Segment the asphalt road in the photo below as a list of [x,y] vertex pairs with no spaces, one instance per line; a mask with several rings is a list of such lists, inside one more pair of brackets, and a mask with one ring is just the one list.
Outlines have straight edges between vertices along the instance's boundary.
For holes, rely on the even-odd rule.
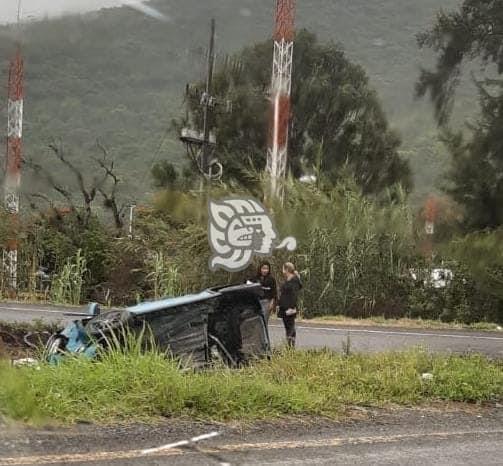
[[[302,348],[320,348],[327,347],[339,351],[349,344],[351,351],[362,352],[375,352],[391,350],[401,350],[421,346],[431,351],[460,353],[473,352],[485,354],[492,357],[503,357],[503,332],[487,332],[403,329],[379,327],[361,327],[334,325],[324,325],[310,324],[300,322],[297,327],[297,338],[298,346]],[[54,322],[70,320],[76,316],[65,316],[65,313],[74,313],[83,312],[84,308],[66,308],[50,306],[41,306],[26,304],[12,304],[0,303],[0,321],[21,322],[32,322],[36,320]],[[284,333],[282,322],[276,319],[271,319],[270,326],[270,335],[274,345],[282,344],[284,338]]]
[[[489,408],[473,407],[470,412],[446,412],[446,406],[428,410],[378,410],[359,407],[349,408],[349,420],[338,422],[323,420],[291,420],[251,426],[213,425],[180,420],[170,421],[154,426],[137,425],[102,427],[91,425],[80,425],[67,429],[57,427],[40,429],[3,425],[0,417],[0,466],[42,465],[145,466],[170,464],[176,466],[211,465],[259,465],[282,466],[307,465],[432,465],[436,466],[467,465],[500,465],[503,454],[503,406],[494,403]],[[493,356],[503,357],[503,334],[491,332],[430,331],[312,325],[301,323],[298,327],[298,346],[313,348],[326,346],[340,351],[349,336],[352,351],[377,351],[406,348],[421,345],[433,351],[480,352]],[[48,322],[63,322],[78,316],[65,316],[65,312],[78,313],[83,309],[0,303],[0,321],[32,322],[38,319]],[[279,344],[283,341],[283,331],[280,321],[271,320],[270,331],[274,343]],[[207,439],[203,436],[213,433],[217,434]]]
[[[159,465],[189,466],[198,465],[267,465],[282,466],[305,465],[433,465],[437,466],[466,465],[481,466],[500,465],[503,452],[503,409],[491,408],[468,414],[460,412],[448,413],[420,410],[406,410],[391,412],[364,412],[361,419],[338,423],[326,421],[306,422],[293,420],[287,424],[261,424],[250,427],[195,424],[174,421],[155,426],[133,425],[118,427],[78,426],[71,429],[17,429],[0,426],[0,466],[43,465],[132,465],[136,466]],[[218,436],[185,445],[186,440],[213,432]]]

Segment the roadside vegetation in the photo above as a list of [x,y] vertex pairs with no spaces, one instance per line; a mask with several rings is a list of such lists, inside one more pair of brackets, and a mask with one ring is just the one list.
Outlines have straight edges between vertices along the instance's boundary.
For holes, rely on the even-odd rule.
[[[417,96],[431,95],[440,131],[453,160],[443,196],[433,196],[425,209],[410,205],[411,171],[399,148],[401,143],[388,122],[364,69],[350,59],[338,45],[323,41],[307,31],[298,31],[294,60],[293,106],[297,108],[292,124],[291,153],[284,206],[269,204],[282,237],[296,236],[299,247],[295,253],[277,252],[271,259],[276,274],[285,260],[295,263],[305,284],[300,309],[306,319],[337,315],[353,319],[408,319],[484,327],[503,323],[503,166],[501,162],[501,113],[503,95],[496,79],[479,80],[480,118],[471,131],[456,134],[450,117],[460,70],[466,61],[481,58],[484,65],[502,70],[501,56],[492,52],[503,47],[502,35],[487,35],[479,42],[479,31],[492,29],[496,6],[477,0],[466,0],[459,11],[441,13],[431,28],[418,36],[418,46],[432,49],[438,60],[433,70],[422,70],[417,83]],[[90,300],[116,306],[197,291],[212,285],[240,282],[255,272],[255,264],[242,274],[209,273],[206,210],[207,198],[242,195],[264,199],[264,171],[267,140],[267,100],[263,97],[270,78],[271,43],[255,43],[218,64],[215,71],[215,93],[223,103],[230,94],[232,111],[217,112],[215,124],[219,142],[216,153],[225,167],[225,178],[212,184],[205,196],[199,196],[198,170],[193,160],[182,168],[158,151],[150,185],[158,191],[136,209],[132,236],[127,227],[127,194],[132,185],[115,165],[116,148],[132,142],[127,138],[108,149],[98,140],[84,157],[75,157],[65,141],[54,141],[48,145],[51,171],[27,157],[26,166],[44,185],[44,193],[26,193],[23,202],[33,207],[16,223],[0,210],[0,244],[2,248],[15,238],[19,241],[19,299],[40,300],[76,305]],[[187,124],[201,129],[199,82],[188,88],[186,113],[174,121],[174,129]],[[448,268],[454,275],[446,287],[433,287],[430,279],[432,268]],[[0,267],[0,298],[7,295],[6,271]],[[425,234],[425,222],[432,214],[435,218],[434,235]],[[145,160],[143,149],[131,145],[134,154]],[[309,175],[312,184],[300,183],[301,175]],[[146,192],[147,179],[134,181]],[[88,162],[87,172],[77,164],[79,159]],[[134,15],[122,13],[133,21]],[[449,58],[455,49],[455,61]]]
[[[421,221],[409,207],[404,193],[397,187],[376,198],[367,197],[349,178],[333,187],[321,181],[317,187],[290,181],[286,206],[275,215],[281,236],[295,235],[300,248],[292,254],[278,252],[271,259],[275,272],[279,272],[282,262],[289,259],[297,265],[305,285],[301,312],[305,318],[339,315],[351,318],[418,319],[467,325],[492,323],[501,324],[503,320],[502,270],[501,231],[497,230],[463,236],[452,231],[447,239],[434,244],[434,260],[426,258],[421,248],[425,239]],[[166,191],[159,194],[153,207],[138,209],[133,239],[113,233],[113,228],[97,215],[84,227],[74,214],[58,215],[56,211],[45,215],[34,214],[21,225],[20,266],[19,282],[22,291],[20,299],[43,300],[74,305],[92,300],[107,305],[130,305],[138,301],[198,291],[212,285],[243,281],[255,272],[255,265],[240,274],[210,273],[207,266],[210,250],[207,241],[205,213],[197,196],[177,191]],[[429,269],[440,265],[452,269],[454,276],[448,287],[438,289],[424,284]],[[37,275],[40,265],[47,267],[53,283],[42,282]],[[242,192],[223,186],[215,189],[212,195],[216,197]],[[5,279],[0,270],[0,290]],[[412,279],[411,270],[415,270],[419,278]],[[304,221],[306,211],[310,212],[309,222]]]
[[[479,325],[482,329],[489,323],[500,325],[503,321],[503,298],[502,291],[503,261],[500,230],[462,235],[455,224],[439,225],[444,236],[435,241],[433,258],[424,255],[423,246],[426,239],[421,218],[410,209],[404,191],[393,187],[378,197],[365,196],[349,176],[345,181],[333,186],[321,178],[318,185],[307,186],[291,180],[287,187],[287,202],[282,210],[274,209],[281,237],[292,235],[298,239],[299,249],[292,254],[280,251],[270,258],[275,272],[279,272],[284,261],[289,260],[296,264],[305,284],[302,296],[302,315],[308,319],[337,315],[353,319],[417,319],[461,325]],[[210,253],[207,237],[205,204],[193,194],[167,189],[159,193],[152,207],[137,208],[133,238],[120,234],[96,213],[85,227],[73,213],[60,214],[56,211],[25,218],[21,231],[19,284],[22,290],[19,299],[44,300],[75,305],[90,300],[113,306],[131,305],[138,301],[195,292],[210,286],[243,281],[255,272],[255,265],[239,274],[210,273],[207,266]],[[445,289],[424,285],[432,266],[452,269],[453,279]],[[214,187],[211,195],[215,198],[244,193],[228,186]],[[36,274],[40,265],[47,267],[53,283],[42,282]],[[6,284],[0,270],[0,290]],[[417,278],[412,279],[411,270],[415,270]],[[310,212],[307,223],[304,212]]]
[[155,421],[162,417],[185,417],[213,421],[247,421],[273,419],[288,416],[318,415],[332,417],[341,416],[350,406],[414,406],[436,401],[479,402],[503,400],[503,366],[501,361],[491,361],[481,356],[458,356],[432,355],[420,350],[398,353],[344,355],[328,351],[279,351],[269,360],[260,361],[249,367],[238,370],[219,368],[201,372],[183,371],[179,364],[154,351],[144,353],[134,344],[123,350],[111,351],[96,362],[77,357],[54,367],[43,364],[38,368],[12,368],[0,362],[0,413],[7,418],[32,422],[55,420],[64,423],[83,421],[106,423],[134,421]]

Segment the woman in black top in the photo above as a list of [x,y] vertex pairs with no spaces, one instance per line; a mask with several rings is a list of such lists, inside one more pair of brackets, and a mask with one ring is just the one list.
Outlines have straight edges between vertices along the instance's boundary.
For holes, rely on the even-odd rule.
[[271,266],[269,262],[265,261],[260,264],[258,271],[256,279],[261,285],[264,293],[263,296],[263,304],[265,311],[265,315],[266,321],[267,323],[271,314],[275,308],[277,297],[277,288],[276,281],[272,275]]
[[302,287],[299,275],[296,271],[294,265],[290,263],[286,263],[283,267],[283,274],[285,277],[285,281],[281,287],[280,293],[278,317],[282,318],[284,324],[288,346],[295,347],[296,334],[295,321],[297,313],[298,295]]

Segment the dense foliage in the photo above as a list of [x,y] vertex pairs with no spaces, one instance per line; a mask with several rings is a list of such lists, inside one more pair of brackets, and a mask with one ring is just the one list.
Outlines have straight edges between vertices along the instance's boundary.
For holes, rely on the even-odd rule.
[[503,225],[503,134],[501,130],[503,121],[503,94],[502,90],[503,56],[501,52],[503,45],[503,0],[465,0],[458,11],[439,14],[433,28],[418,36],[419,46],[432,48],[437,53],[437,64],[433,71],[423,70],[417,85],[418,95],[422,96],[429,93],[435,106],[435,115],[440,126],[446,127],[451,115],[456,91],[466,63],[482,64],[481,69],[475,76],[480,94],[481,114],[477,121],[469,126],[470,136],[467,142],[461,133],[448,135],[448,144],[453,158],[449,184],[446,189],[455,199],[466,208],[466,227],[475,229],[494,228]]

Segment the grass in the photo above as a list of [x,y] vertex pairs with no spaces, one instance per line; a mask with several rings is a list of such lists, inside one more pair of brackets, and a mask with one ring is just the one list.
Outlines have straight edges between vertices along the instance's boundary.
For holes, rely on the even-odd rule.
[[[432,355],[420,350],[369,355],[356,354],[347,356],[329,351],[284,351],[276,353],[271,360],[260,361],[252,366],[238,370],[221,369],[199,372],[181,370],[178,364],[155,351],[144,353],[136,346],[126,351],[114,351],[93,362],[82,358],[71,358],[57,367],[42,365],[37,369],[25,367],[15,369],[0,363],[0,414],[12,419],[31,421],[50,419],[68,423],[84,420],[99,423],[109,423],[133,421],[154,421],[162,417],[189,417],[201,420],[224,421],[248,421],[270,419],[294,415],[319,415],[336,417],[348,407],[357,405],[372,406],[401,405],[410,406],[439,400],[469,402],[479,402],[503,399],[503,361],[491,361],[479,355],[461,356]],[[426,372],[433,374],[433,380],[422,380],[421,375]]]
[[340,315],[327,315],[304,320],[305,322],[316,323],[329,323],[353,326],[376,326],[402,328],[422,329],[457,330],[499,331],[502,330],[502,326],[495,323],[483,322],[479,322],[471,324],[466,324],[458,322],[443,322],[439,320],[415,319],[406,318],[392,319],[388,319],[381,316],[377,316],[363,319],[356,319]]

